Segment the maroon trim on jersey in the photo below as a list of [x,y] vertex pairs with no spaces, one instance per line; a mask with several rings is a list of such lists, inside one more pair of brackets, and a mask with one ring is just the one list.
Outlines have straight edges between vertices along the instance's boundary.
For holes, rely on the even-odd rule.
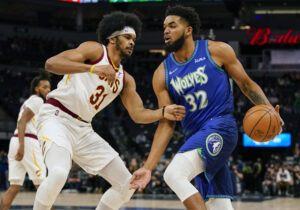
[[[26,132],[24,136],[27,137],[28,137],[38,140],[37,136],[32,134],[28,134]],[[13,137],[18,137],[18,134],[14,134]]]
[[108,59],[109,63],[113,66],[111,61],[110,56],[109,56],[107,47],[105,47],[106,49]]
[[77,119],[83,122],[88,123],[88,122],[84,120],[78,115],[74,113],[68,109],[62,104],[57,100],[53,98],[48,98],[50,99],[47,99],[45,103],[47,103],[59,108],[60,109],[66,113],[72,116],[72,117]]
[[95,61],[91,62],[86,62],[86,64],[90,64],[93,65],[98,63],[102,60],[104,56],[104,52],[103,52],[100,58]]
[[[119,69],[119,67],[116,67],[116,68],[114,66],[110,58],[110,56],[109,56],[108,49],[106,47],[107,57],[108,57],[108,60],[111,66],[113,67],[113,68],[117,73]],[[117,70],[116,68],[118,68]]]

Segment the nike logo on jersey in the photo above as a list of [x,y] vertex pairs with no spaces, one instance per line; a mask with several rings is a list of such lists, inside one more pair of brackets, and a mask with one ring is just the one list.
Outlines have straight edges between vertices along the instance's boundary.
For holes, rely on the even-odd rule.
[[170,75],[174,73],[179,69],[177,68],[176,67],[173,71],[169,71],[169,75]]
[[206,60],[206,57],[200,57],[202,58],[197,58],[194,60],[195,62],[196,63]]

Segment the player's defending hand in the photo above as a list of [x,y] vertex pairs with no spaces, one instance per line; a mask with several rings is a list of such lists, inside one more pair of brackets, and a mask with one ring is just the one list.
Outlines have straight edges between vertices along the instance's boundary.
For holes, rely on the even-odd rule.
[[92,73],[96,74],[102,77],[105,77],[107,80],[108,84],[110,84],[114,82],[116,74],[116,72],[111,65],[102,65],[100,66],[95,66]]
[[173,120],[179,121],[183,119],[185,115],[186,111],[184,106],[173,104],[171,105],[169,105],[164,108],[163,114],[164,118],[169,119],[167,120],[171,120],[175,121]]
[[132,177],[130,181],[130,189],[138,189],[138,191],[142,191],[146,186],[149,182],[151,178],[151,170],[145,168],[141,168],[139,169],[133,173]]
[[284,126],[284,122],[280,116],[279,111],[280,107],[281,106],[277,105],[275,106],[275,110],[278,114],[280,118],[280,129],[278,135],[282,132],[282,127]]

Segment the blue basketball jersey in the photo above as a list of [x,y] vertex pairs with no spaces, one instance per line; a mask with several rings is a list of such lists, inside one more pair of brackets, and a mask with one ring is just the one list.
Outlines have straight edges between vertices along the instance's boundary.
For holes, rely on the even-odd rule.
[[176,104],[184,105],[186,109],[186,116],[181,122],[183,131],[186,137],[190,136],[201,128],[206,121],[212,118],[232,113],[234,108],[233,105],[233,98],[227,73],[212,60],[208,48],[208,40],[197,40],[195,43],[195,49],[192,56],[186,62],[180,63],[176,61],[172,53],[164,60],[165,76],[165,80],[166,86],[173,101]]

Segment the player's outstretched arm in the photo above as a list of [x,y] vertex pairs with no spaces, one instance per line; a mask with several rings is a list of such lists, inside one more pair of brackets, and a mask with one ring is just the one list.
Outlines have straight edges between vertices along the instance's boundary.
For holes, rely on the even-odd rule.
[[15,158],[17,161],[21,161],[23,159],[24,153],[24,139],[26,127],[27,123],[33,118],[34,114],[29,108],[25,108],[25,109],[23,112],[21,117],[18,121],[17,128],[18,130],[19,146],[17,153],[15,157]]
[[[209,50],[213,59],[214,59],[219,66],[224,66],[226,70],[236,83],[244,94],[253,104],[257,105],[262,104],[272,106],[262,90],[259,85],[255,82],[248,76],[239,60],[238,60],[234,51],[231,46],[225,43],[221,42],[210,42],[209,46]],[[279,112],[279,105],[275,106],[275,111]],[[281,118],[281,126],[285,125]]]
[[[136,189],[143,190],[151,179],[151,172],[155,167],[160,158],[164,151],[174,132],[175,122],[163,119],[159,121],[158,127],[155,133],[150,153],[143,167],[134,172],[131,181],[131,188]],[[160,107],[173,103],[165,86],[164,67],[162,63],[155,72],[153,78],[153,87],[158,100],[159,106]]]
[[90,42],[85,42],[79,45],[77,48],[64,51],[48,59],[45,64],[45,69],[50,72],[56,74],[60,75],[78,73],[90,72],[107,78],[109,83],[110,82],[114,81],[115,77],[115,71],[111,65],[93,66],[89,64],[85,64],[84,62],[88,61],[92,62],[97,60],[101,57],[103,53],[103,49],[102,45],[96,42]]
[[182,120],[185,115],[185,108],[182,106],[177,105],[173,104],[154,110],[149,109],[145,109],[142,101],[140,97],[136,91],[136,85],[134,80],[132,76],[125,72],[125,76],[126,80],[125,85],[122,91],[121,96],[122,101],[130,116],[134,122],[139,123],[144,123],[142,124],[151,123],[160,120],[164,118],[170,120],[178,120],[176,121]]

